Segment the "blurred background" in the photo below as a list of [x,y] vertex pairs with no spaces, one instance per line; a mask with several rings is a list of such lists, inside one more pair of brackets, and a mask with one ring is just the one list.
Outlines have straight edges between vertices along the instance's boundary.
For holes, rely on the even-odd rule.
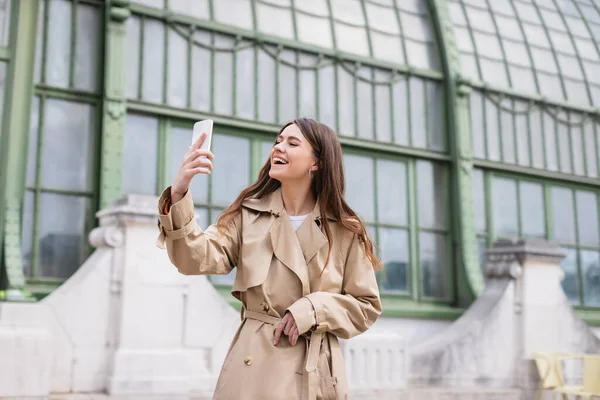
[[[574,311],[600,336],[600,317],[600,4],[595,0],[42,0],[0,0],[0,288],[8,301],[41,301],[68,280],[94,251],[87,234],[99,224],[95,214],[130,194],[157,196],[171,182],[191,139],[193,122],[207,118],[215,119],[213,151],[217,156],[213,175],[195,177],[192,187],[198,222],[204,228],[256,177],[269,152],[279,127],[296,116],[312,117],[335,128],[343,145],[348,201],[363,218],[386,266],[378,276],[385,311],[381,324],[411,341],[425,338],[459,318],[485,288],[485,252],[498,238],[537,238],[555,241],[564,252],[562,287]],[[235,275],[208,278],[233,308],[240,305],[229,294]]]

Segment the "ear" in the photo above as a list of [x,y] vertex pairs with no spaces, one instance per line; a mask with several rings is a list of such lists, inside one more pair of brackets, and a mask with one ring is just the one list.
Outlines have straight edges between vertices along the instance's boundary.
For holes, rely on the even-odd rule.
[[312,165],[311,166],[309,170],[312,172],[316,172],[319,168],[318,167],[318,160],[314,160]]

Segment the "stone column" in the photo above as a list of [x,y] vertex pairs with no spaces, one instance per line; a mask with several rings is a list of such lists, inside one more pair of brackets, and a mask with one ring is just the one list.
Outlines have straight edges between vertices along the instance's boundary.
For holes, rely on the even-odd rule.
[[[521,239],[517,240],[500,240],[488,251],[485,271],[487,278],[484,292],[457,321],[434,337],[413,347],[410,359],[410,381],[413,386],[425,386],[460,398],[456,389],[461,388],[461,395],[465,395],[465,390],[478,398],[499,397],[509,399],[530,399],[539,379],[533,360],[534,352],[551,352],[596,353],[600,351],[600,341],[574,311],[561,287],[563,273],[560,263],[564,256],[556,244],[537,239]],[[423,392],[424,399],[433,394]],[[511,393],[499,392],[510,388]]]

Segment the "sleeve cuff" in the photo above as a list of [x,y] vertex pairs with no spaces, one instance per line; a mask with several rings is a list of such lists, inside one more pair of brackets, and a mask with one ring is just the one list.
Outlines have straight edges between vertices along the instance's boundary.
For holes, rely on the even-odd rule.
[[171,187],[167,187],[163,192],[160,197],[158,205],[159,217],[160,225],[166,232],[179,230],[189,225],[191,221],[195,219],[195,214],[193,200],[189,190],[181,200],[176,203],[171,205],[168,214],[164,213],[165,206],[171,201]]
[[316,323],[315,311],[313,305],[310,300],[305,297],[303,297],[290,306],[286,311],[290,312],[294,318],[300,334],[304,334],[317,324]]

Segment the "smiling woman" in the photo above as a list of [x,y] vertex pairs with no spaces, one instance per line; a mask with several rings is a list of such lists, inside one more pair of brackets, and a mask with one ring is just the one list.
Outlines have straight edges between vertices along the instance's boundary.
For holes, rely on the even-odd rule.
[[[204,135],[193,145],[185,156],[171,187],[164,191],[159,201],[161,231],[159,245],[165,243],[171,261],[181,273],[188,275],[211,274],[229,274],[235,267],[237,272],[231,293],[242,302],[242,321],[222,368],[214,399],[250,398],[275,399],[294,397],[299,399],[344,398],[348,395],[343,360],[338,338],[347,339],[366,331],[381,314],[379,291],[374,272],[380,264],[373,252],[373,245],[360,219],[344,200],[344,177],[340,142],[332,129],[311,119],[302,118],[286,124],[280,131],[268,158],[259,173],[257,181],[242,191],[234,202],[221,215],[217,223],[203,230],[196,223],[189,185],[193,175],[210,173],[214,156],[210,151],[200,149]],[[273,385],[255,385],[265,375],[272,377]]]

